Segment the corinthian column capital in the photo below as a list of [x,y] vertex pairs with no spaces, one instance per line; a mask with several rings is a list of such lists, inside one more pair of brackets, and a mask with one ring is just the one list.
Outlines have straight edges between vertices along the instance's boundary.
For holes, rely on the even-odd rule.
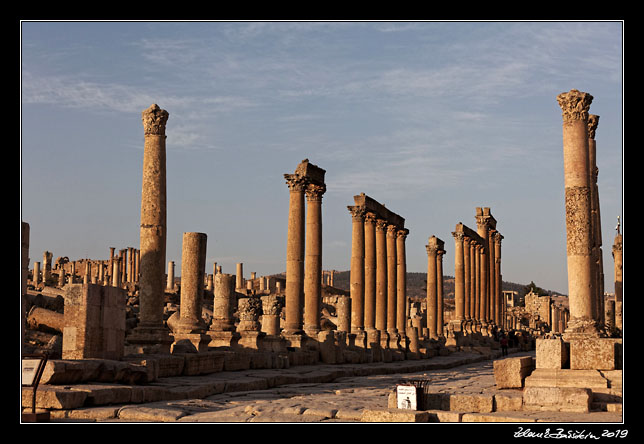
[[308,183],[305,190],[306,196],[308,201],[321,201],[322,197],[326,190],[326,185],[321,184]]
[[364,222],[366,214],[366,210],[364,207],[358,206],[347,206],[348,209],[351,214],[352,218],[353,221],[360,222]]
[[166,123],[169,116],[168,112],[162,109],[158,105],[154,104],[142,112],[142,120],[144,128],[144,135],[165,135]]
[[562,115],[564,122],[579,120],[588,120],[588,112],[593,99],[593,96],[588,93],[578,91],[578,90],[573,89],[566,93],[562,93],[557,96],[557,100],[562,110]]
[[284,174],[284,177],[288,186],[290,191],[304,191],[308,182],[306,177],[296,174]]

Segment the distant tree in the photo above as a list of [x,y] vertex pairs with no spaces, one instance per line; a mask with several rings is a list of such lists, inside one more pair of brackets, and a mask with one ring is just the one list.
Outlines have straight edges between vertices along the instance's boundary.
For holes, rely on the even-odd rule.
[[534,293],[540,296],[545,295],[549,294],[548,293],[547,291],[539,287],[532,281],[527,285],[524,288],[525,294],[526,294],[532,291]]

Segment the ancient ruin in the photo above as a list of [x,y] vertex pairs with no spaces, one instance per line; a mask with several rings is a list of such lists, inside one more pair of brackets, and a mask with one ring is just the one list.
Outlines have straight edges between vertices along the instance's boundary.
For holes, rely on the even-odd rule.
[[[464,421],[465,415],[481,414],[472,420],[525,419],[536,412],[621,412],[622,238],[619,222],[612,252],[615,264],[615,297],[605,298],[595,140],[599,117],[588,114],[592,95],[574,90],[556,97],[562,110],[568,277],[568,297],[527,293],[520,304],[517,292],[504,289],[501,271],[501,234],[489,207],[475,207],[476,230],[460,222],[453,228],[454,250],[434,234],[425,245],[427,256],[426,293],[420,301],[408,295],[406,219],[364,193],[353,196],[353,205],[348,206],[351,218],[351,251],[347,285],[342,285],[343,271],[322,269],[322,198],[326,191],[325,170],[305,158],[291,174],[283,174],[290,192],[284,275],[260,276],[253,270],[245,280],[241,261],[233,274],[224,273],[215,261],[211,275],[206,270],[207,233],[183,232],[180,276],[175,276],[175,259],[166,259],[166,125],[169,113],[155,104],[142,112],[144,143],[139,247],[110,248],[108,259],[72,259],[44,251],[42,261],[29,266],[29,223],[22,222],[21,283],[21,341],[23,353],[41,351],[48,357],[37,394],[23,386],[23,407],[45,410],[61,420],[98,406],[199,398],[234,390],[235,379],[173,389],[163,388],[170,380],[240,371],[279,370],[286,381],[303,381],[285,370],[331,363],[351,375],[393,372],[402,363],[409,373],[431,369],[439,361],[448,366],[494,359],[494,385],[476,393],[437,391],[430,381],[406,385],[406,393],[419,396],[415,409],[400,407],[394,387],[385,410],[363,410],[358,421]],[[453,299],[446,297],[443,260],[454,257]],[[34,333],[52,339],[35,347]],[[520,357],[505,357],[509,350]]]

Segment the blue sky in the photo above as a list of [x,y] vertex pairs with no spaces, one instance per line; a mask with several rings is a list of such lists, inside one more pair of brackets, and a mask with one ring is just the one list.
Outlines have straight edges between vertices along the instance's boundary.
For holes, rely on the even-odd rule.
[[236,262],[243,262],[245,275],[284,272],[288,213],[288,189],[283,178],[305,158],[326,170],[327,191],[323,200],[323,269],[349,270],[352,220],[346,207],[356,194],[366,193],[406,219],[408,271],[427,272],[426,240],[434,234],[446,242],[445,274],[454,275],[453,230],[459,221],[475,229],[475,207],[489,206],[502,234],[502,279],[567,293],[561,112],[555,96],[576,88],[595,96],[589,112],[601,116],[596,134],[606,291],[613,292],[613,260],[611,254],[617,216],[623,214],[623,22],[575,22],[371,22],[242,22],[26,22],[21,23],[21,219],[31,224],[30,262],[41,261],[44,250],[72,259],[109,257],[109,248],[138,247],[143,146],[141,112],[153,103],[168,111],[167,142],[168,239],[166,260],[174,260],[180,273],[182,232],[196,231],[208,234],[206,270],[212,272],[213,261],[234,275]]

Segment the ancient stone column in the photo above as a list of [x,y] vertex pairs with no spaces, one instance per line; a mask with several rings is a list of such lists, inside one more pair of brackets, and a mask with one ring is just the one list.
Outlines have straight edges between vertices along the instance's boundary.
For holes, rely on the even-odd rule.
[[[21,343],[21,351],[25,344],[25,325],[27,313],[26,314],[27,302],[26,298],[27,290],[27,284],[29,267],[30,225],[26,222],[21,222]],[[37,284],[38,269],[39,267],[34,266],[34,277],[33,281]]]
[[43,254],[43,282],[47,285],[49,280],[51,277],[52,262],[52,258],[53,256],[51,252],[47,251],[46,250]]
[[206,327],[202,314],[207,237],[205,233],[183,232],[181,279],[180,316],[175,329],[175,341],[186,340],[190,341],[198,351],[206,351],[208,337],[204,335]]
[[489,231],[488,219],[484,214],[481,208],[476,208],[476,214],[477,232],[482,239],[484,244],[480,251],[481,258],[480,263],[480,290],[481,294],[480,317],[484,331],[485,331],[489,318],[489,242],[488,229]]
[[481,268],[483,245],[476,243],[475,248],[475,273],[476,277],[475,300],[475,327],[477,332],[480,331],[481,324],[481,320],[482,294],[485,287],[482,288],[482,276],[483,274]]
[[614,261],[614,274],[615,304],[615,328],[621,332],[623,327],[622,324],[622,309],[623,287],[623,276],[622,272],[623,264],[623,257],[622,253],[623,247],[623,237],[620,231],[619,217],[618,219],[618,224],[616,230],[617,230],[612,249],[612,254]]
[[455,309],[454,320],[462,322],[465,318],[465,293],[466,281],[464,244],[465,238],[464,233],[456,231],[452,233],[455,241],[455,248],[454,252],[455,256]]
[[489,295],[488,298],[488,318],[491,324],[497,325],[498,323],[495,317],[497,300],[495,292],[496,286],[495,257],[495,252],[494,239],[496,231],[497,230],[491,229],[488,232],[488,262]]
[[437,264],[436,268],[437,274],[436,280],[437,288],[437,333],[439,337],[445,337],[444,324],[444,309],[443,286],[443,256],[446,252],[443,248],[444,244],[442,240],[439,245],[439,249],[436,256]]
[[111,286],[116,287],[120,287],[121,285],[120,270],[119,258],[114,258],[113,260],[113,264]]
[[437,262],[437,253],[439,249],[438,241],[439,239],[432,235],[429,239],[426,249],[428,256],[427,283],[427,296],[426,309],[428,334],[430,339],[438,339],[437,324],[438,315],[437,314],[438,307],[437,294],[437,272],[436,268]]
[[476,241],[472,239],[470,242],[470,299],[469,303],[470,307],[470,316],[469,318],[472,322],[469,328],[473,328],[473,325],[477,317],[476,314],[477,286],[478,278],[476,264],[478,252],[476,246]]
[[236,289],[240,289],[244,288],[243,269],[243,263],[237,263],[236,268]]
[[163,322],[163,308],[165,303],[164,286],[164,276],[167,228],[166,223],[166,137],[165,132],[168,113],[154,104],[142,112],[142,118],[145,139],[143,165],[140,234],[140,247],[141,251],[139,293],[139,323],[126,340],[132,347],[131,351],[168,353],[172,342],[168,329]]
[[229,274],[217,273],[214,278],[213,318],[208,333],[211,339],[209,346],[213,347],[224,346],[228,347],[234,346],[239,338],[239,336],[235,331],[235,327],[233,314],[237,307],[237,299],[235,289],[235,284],[236,276]]
[[238,342],[239,346],[252,349],[259,349],[261,345],[261,339],[266,335],[261,330],[261,326],[259,319],[262,314],[262,303],[260,297],[252,296],[238,299],[238,312],[240,321],[238,325],[237,330],[241,337]]
[[567,336],[580,334],[584,335],[597,336],[597,324],[594,318],[594,309],[592,287],[592,266],[593,258],[591,252],[592,235],[591,230],[591,209],[589,180],[588,137],[588,111],[593,98],[590,94],[574,90],[558,95],[557,100],[562,109],[563,125],[563,148],[567,244],[568,286],[570,318],[566,332]]
[[305,191],[307,203],[306,232],[305,272],[304,289],[305,300],[304,305],[304,329],[307,334],[312,337],[316,337],[320,330],[321,277],[322,263],[322,216],[321,211],[322,197],[327,188],[323,185],[309,183]]
[[276,336],[280,334],[280,321],[279,317],[282,309],[279,299],[274,295],[262,296],[262,307],[263,313],[261,323],[261,331],[267,334],[267,335]]
[[387,221],[378,218],[376,221],[376,314],[375,323],[376,329],[380,331],[382,336],[386,330],[387,326],[387,258],[386,231]]
[[283,334],[297,334],[302,332],[304,284],[304,258],[305,236],[305,221],[304,192],[307,182],[307,178],[296,174],[284,174],[285,178],[290,189],[287,246],[286,275],[285,308],[286,316]]
[[603,264],[601,225],[598,184],[597,186],[598,170],[596,160],[596,146],[595,135],[599,120],[599,116],[595,115],[589,115],[588,122],[589,173],[590,202],[591,206],[591,236],[592,240],[591,253],[593,257],[592,264],[592,269],[593,277],[592,284],[595,302],[595,319],[599,325],[604,325],[604,287]]
[[406,252],[405,241],[408,234],[409,230],[405,228],[398,230],[396,239],[397,265],[397,315],[396,324],[398,332],[402,337],[406,337],[406,332],[408,313],[407,307],[406,284],[406,275],[407,271],[406,266]]
[[463,279],[464,283],[463,296],[463,320],[466,321],[470,319],[470,301],[471,279],[471,268],[470,251],[471,249],[470,244],[471,240],[468,236],[464,236],[463,243],[463,266],[464,274]]
[[344,296],[339,296],[337,300],[336,310],[337,316],[337,331],[349,333],[351,328],[351,308],[352,302],[350,297]]
[[40,262],[34,262],[34,266],[33,271],[32,280],[35,286],[36,285],[40,282]]
[[502,324],[504,319],[504,313],[505,302],[502,295],[501,256],[501,241],[504,237],[497,231],[494,238],[495,260],[495,288],[494,295],[496,302],[495,320],[497,325]]
[[175,267],[174,261],[169,261],[168,264],[168,268],[167,279],[166,288],[171,291],[174,290],[174,278],[175,280],[174,271],[174,265]]
[[365,232],[364,228],[365,212],[364,208],[353,206],[347,206],[352,216],[352,240],[350,278],[351,318],[351,327],[350,331],[355,333],[364,330],[365,310]]
[[369,212],[365,216],[364,228],[365,244],[364,275],[364,286],[365,310],[364,308],[365,329],[371,331],[375,331],[376,295],[376,272],[377,268],[376,253],[376,233],[375,228],[376,220],[375,215]]
[[387,261],[387,329],[391,337],[397,335],[398,331],[396,327],[397,315],[397,263],[396,240],[398,228],[396,225],[390,224],[387,226],[386,239]]

